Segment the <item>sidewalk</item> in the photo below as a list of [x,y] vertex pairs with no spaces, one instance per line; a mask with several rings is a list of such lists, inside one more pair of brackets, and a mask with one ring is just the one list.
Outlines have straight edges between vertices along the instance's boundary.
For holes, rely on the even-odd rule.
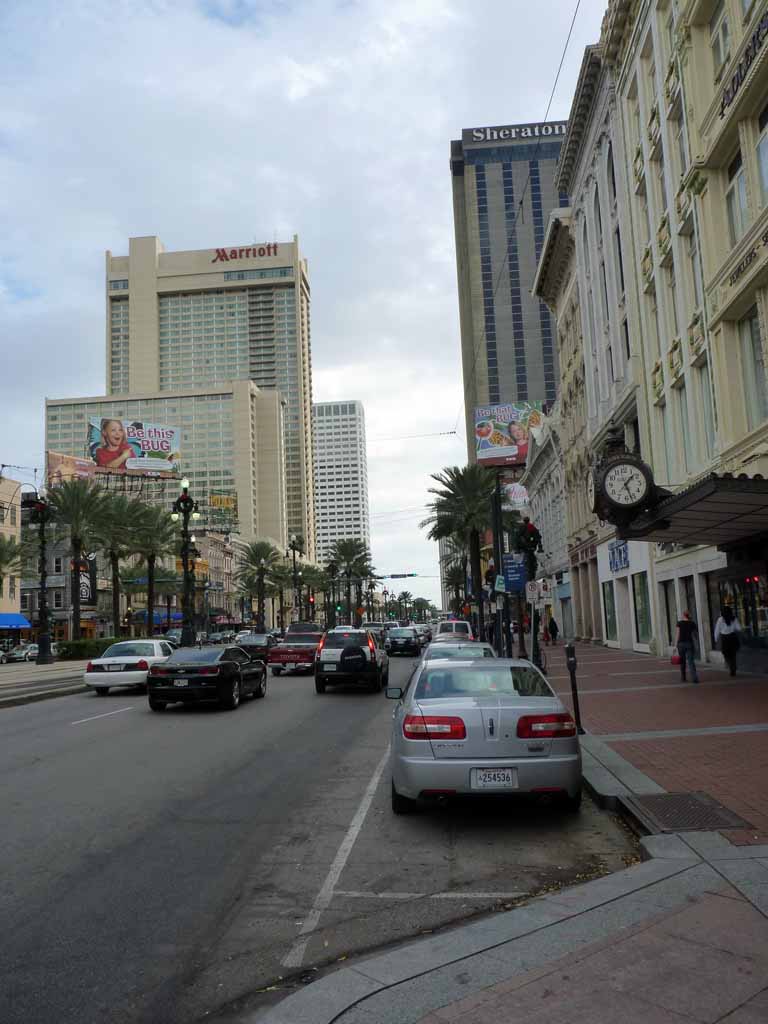
[[[578,644],[578,677],[584,736],[585,783],[598,801],[612,807],[620,802],[656,833],[641,840],[645,862],[620,872],[531,901],[524,905],[334,971],[249,1019],[254,1024],[450,1024],[499,1024],[535,1020],[540,1024],[691,1024],[766,1024],[768,1020],[768,679],[747,675],[733,679],[717,668],[702,667],[700,685],[680,684],[678,670],[662,659]],[[547,649],[550,681],[565,700],[571,694],[563,647]]]

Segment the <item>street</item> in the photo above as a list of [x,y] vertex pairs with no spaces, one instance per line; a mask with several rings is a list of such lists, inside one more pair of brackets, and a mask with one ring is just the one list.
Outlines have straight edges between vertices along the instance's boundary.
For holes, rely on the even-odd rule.
[[[415,817],[396,820],[390,812],[386,757],[392,704],[383,697],[347,689],[316,696],[309,676],[274,677],[265,701],[244,703],[237,712],[178,707],[153,715],[142,695],[119,691],[102,700],[85,693],[4,710],[0,716],[0,770],[4,779],[0,808],[6,827],[0,862],[4,947],[0,969],[0,1018],[4,1023],[175,1022],[214,1018],[223,1007],[249,1004],[256,989],[273,984],[288,986],[312,968],[481,912],[500,909],[524,895],[622,867],[635,850],[624,829],[588,801],[575,819],[545,805],[499,803],[427,809]],[[405,682],[414,661],[392,659],[391,683]]]

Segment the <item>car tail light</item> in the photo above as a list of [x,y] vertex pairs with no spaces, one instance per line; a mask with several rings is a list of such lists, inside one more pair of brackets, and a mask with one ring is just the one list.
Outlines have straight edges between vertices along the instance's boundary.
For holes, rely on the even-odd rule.
[[325,634],[321,639],[317,647],[316,652],[316,656],[319,657],[323,649],[325,642]]
[[202,675],[219,675],[219,666],[203,666],[196,670],[195,674]]
[[403,724],[403,735],[409,739],[429,739],[433,738],[450,739],[466,739],[466,728],[464,722],[461,718],[452,716],[406,715]]
[[149,671],[149,665],[147,661],[142,659],[137,662],[136,669],[138,671]]
[[94,668],[92,661],[88,661],[86,668],[86,672],[92,672]]
[[375,646],[372,637],[368,636],[368,645],[372,655],[375,653]]
[[570,714],[564,713],[554,714],[532,715],[521,716],[517,725],[517,737],[525,739],[568,737],[576,736],[576,725]]
[[152,665],[149,670],[149,674],[153,676],[163,675],[166,674],[166,670],[158,665]]

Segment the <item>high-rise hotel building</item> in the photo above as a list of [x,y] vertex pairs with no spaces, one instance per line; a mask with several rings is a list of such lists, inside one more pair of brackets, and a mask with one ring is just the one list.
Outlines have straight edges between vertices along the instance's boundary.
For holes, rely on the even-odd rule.
[[336,540],[359,539],[370,548],[370,529],[365,421],[363,404],[357,401],[315,403],[313,407],[315,453],[315,487],[317,538],[317,560],[322,564],[327,563]]
[[464,129],[461,140],[451,141],[451,159],[465,405],[469,457],[474,460],[474,406],[521,401],[555,401],[558,375],[552,316],[543,302],[531,293],[550,209],[567,205],[567,197],[557,193],[554,183],[555,170],[566,129],[566,122],[543,123]]
[[[168,253],[156,236],[130,238],[128,256],[106,255],[107,347],[107,390],[110,395],[153,396],[167,392],[183,394],[239,381],[252,381],[261,392],[278,390],[284,405],[282,410],[287,532],[303,536],[308,558],[315,552],[315,521],[312,454],[312,388],[310,334],[310,292],[306,260],[301,257],[297,238],[288,243],[267,243]],[[233,481],[222,476],[225,469],[198,461],[188,472],[194,490],[202,494],[226,489]],[[278,475],[275,489],[283,483]]]

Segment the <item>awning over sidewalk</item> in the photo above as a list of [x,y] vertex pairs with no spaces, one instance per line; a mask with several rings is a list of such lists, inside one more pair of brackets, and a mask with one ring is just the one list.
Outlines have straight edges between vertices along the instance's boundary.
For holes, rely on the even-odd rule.
[[17,613],[0,613],[0,629],[30,629],[32,624],[22,615]]
[[727,547],[768,531],[768,481],[759,476],[754,477],[712,474],[692,487],[663,499],[656,508],[637,517],[629,527],[617,529],[621,539],[639,539],[656,542]]

